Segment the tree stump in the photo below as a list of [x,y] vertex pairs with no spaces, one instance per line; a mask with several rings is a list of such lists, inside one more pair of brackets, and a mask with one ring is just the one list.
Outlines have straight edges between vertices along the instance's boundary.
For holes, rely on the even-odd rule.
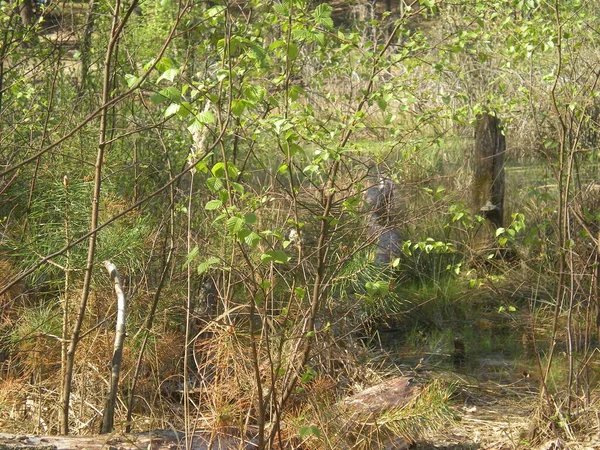
[[505,179],[503,158],[506,146],[499,119],[495,116],[490,114],[484,114],[478,117],[476,125],[474,153],[474,176],[472,192],[473,196],[473,204],[475,212],[480,214],[488,220],[495,228],[503,227]]

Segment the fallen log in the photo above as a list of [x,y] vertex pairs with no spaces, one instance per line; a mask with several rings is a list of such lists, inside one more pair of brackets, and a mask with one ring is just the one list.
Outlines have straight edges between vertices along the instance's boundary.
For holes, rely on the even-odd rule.
[[[154,430],[149,432],[125,434],[108,434],[88,436],[23,436],[0,433],[0,450],[129,450],[169,450],[184,449],[186,441],[184,433],[172,430]],[[223,434],[212,435],[208,432],[200,431],[192,434],[190,450],[214,450],[226,448],[243,448],[247,450],[255,450],[257,446],[252,439],[243,439],[238,436]]]

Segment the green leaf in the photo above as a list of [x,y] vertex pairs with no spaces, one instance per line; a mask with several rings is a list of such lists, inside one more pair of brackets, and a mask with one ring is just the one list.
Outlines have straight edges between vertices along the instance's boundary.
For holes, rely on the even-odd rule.
[[259,235],[256,232],[252,231],[249,235],[244,238],[245,243],[251,247],[254,248],[257,246],[261,239]]
[[281,3],[275,3],[273,6],[274,11],[278,14],[282,16],[288,16],[290,13],[288,2],[283,2]]
[[243,100],[239,99],[235,99],[233,100],[232,101],[231,108],[231,112],[235,117],[239,117],[244,111],[246,107],[246,105]]
[[218,162],[211,168],[211,172],[215,177],[219,177],[220,178],[224,176],[225,164],[224,162]]
[[182,118],[185,118],[189,116],[192,111],[192,107],[189,103],[184,101],[185,102],[181,102],[177,111],[177,115]]
[[230,233],[232,234],[236,234],[241,230],[244,225],[244,222],[242,218],[238,216],[231,216],[227,221],[227,227]]
[[167,70],[172,69],[175,65],[174,61],[168,57],[162,57],[156,65],[156,69],[161,73],[162,73]]
[[157,105],[164,102],[169,101],[179,103],[181,100],[181,94],[179,90],[171,86],[160,91],[150,96],[150,99],[153,104]]
[[167,118],[174,115],[178,113],[180,108],[180,105],[176,103],[171,103],[167,108],[164,113],[164,117]]
[[221,14],[221,13],[227,9],[227,7],[223,5],[218,5],[210,8],[206,10],[206,16],[212,19],[216,17]]
[[201,112],[196,114],[195,119],[200,123],[205,125],[214,123],[215,119],[214,114],[210,111],[203,111]]
[[187,256],[186,259],[186,260],[182,266],[182,270],[186,268],[195,258],[197,255],[199,251],[199,249],[198,247],[194,247]]
[[308,383],[314,380],[317,376],[317,372],[313,369],[309,367],[307,367],[305,372],[302,375],[301,382],[304,383]]
[[264,48],[260,45],[256,44],[252,44],[249,53],[248,51],[248,56],[252,59],[256,60],[257,61],[262,65],[264,62],[266,58],[266,54],[267,54]]
[[300,437],[303,438],[312,435],[313,435],[320,438],[321,434],[320,429],[315,426],[310,426],[308,427],[301,427],[299,433]]
[[131,74],[125,74],[125,79],[128,87],[131,88],[137,84],[139,82],[140,78]]
[[232,163],[228,162],[226,165],[228,176],[232,179],[236,179],[239,177],[240,173],[239,169]]
[[219,263],[220,259],[216,257],[212,257],[205,261],[199,264],[197,270],[199,275],[200,275],[208,270],[213,266]]
[[[220,82],[226,80],[229,76],[229,71],[226,69],[218,69],[216,73],[216,79]],[[220,40],[218,44],[218,46],[222,47],[223,46],[225,42],[224,40]]]
[[288,57],[290,60],[294,60],[297,57],[298,53],[298,48],[295,44],[290,42],[288,45],[288,49],[287,53]]
[[284,251],[280,250],[275,250],[271,251],[267,251],[261,255],[261,261],[264,263],[274,262],[275,263],[284,264],[288,262],[290,258]]
[[313,16],[317,25],[322,26],[329,29],[333,28],[333,21],[331,18],[332,11],[332,7],[328,4],[322,3],[315,8],[313,12]]
[[171,68],[164,71],[157,80],[157,83],[161,81],[162,80],[167,80],[171,82],[173,82],[175,77],[179,74],[179,69],[173,68]]
[[227,171],[228,176],[232,179],[236,179],[239,176],[240,172],[234,164],[230,163],[218,162],[213,166],[211,170],[212,174],[216,177],[223,178],[225,174],[225,168]]
[[239,117],[245,110],[247,108],[253,107],[254,105],[253,103],[245,99],[234,99],[232,102],[231,111],[234,116]]
[[209,111],[205,111],[196,114],[192,123],[188,128],[188,131],[193,134],[201,130],[205,126],[214,122],[215,119],[213,114]]
[[215,200],[217,199],[213,200],[210,200],[205,206],[205,210],[216,210],[220,208],[223,204],[221,200]]
[[239,183],[233,182],[231,182],[231,186],[233,190],[241,195],[242,195],[245,193],[245,189],[243,185]]
[[215,177],[211,177],[206,180],[206,184],[211,193],[215,193],[220,190],[224,187],[223,181],[219,178]]
[[365,287],[367,291],[367,294],[371,297],[381,297],[387,295],[389,292],[389,283],[385,281],[377,281],[373,282],[369,282],[365,283]]
[[239,241],[243,241],[249,246],[253,248],[257,246],[260,241],[261,237],[255,232],[247,228],[244,228],[239,231],[237,236]]
[[208,171],[207,164],[206,166],[206,161],[202,160],[198,162],[195,167],[196,171],[202,173],[207,173]]
[[290,87],[289,92],[289,96],[292,101],[296,101],[300,95],[305,93],[304,89],[300,86],[296,85],[294,85]]
[[244,215],[244,220],[246,224],[255,224],[257,221],[257,217],[255,213],[251,212],[248,213]]
[[244,91],[244,95],[250,102],[257,103],[263,101],[266,96],[266,89],[260,86],[256,86],[252,85],[245,88]]
[[297,154],[298,152],[302,152],[302,147],[299,145],[295,143],[288,143],[287,148],[288,146],[288,154],[289,156],[293,156]]

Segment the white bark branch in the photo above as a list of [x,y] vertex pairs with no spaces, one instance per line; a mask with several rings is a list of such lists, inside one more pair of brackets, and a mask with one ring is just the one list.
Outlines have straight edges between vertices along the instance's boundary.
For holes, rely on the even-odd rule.
[[126,333],[126,323],[127,303],[123,288],[122,281],[116,266],[111,262],[107,260],[104,265],[113,281],[115,290],[117,297],[117,320],[113,355],[111,367],[111,373],[110,388],[107,397],[103,418],[101,433],[109,433],[113,431],[114,417],[114,412],[118,389],[124,341]]

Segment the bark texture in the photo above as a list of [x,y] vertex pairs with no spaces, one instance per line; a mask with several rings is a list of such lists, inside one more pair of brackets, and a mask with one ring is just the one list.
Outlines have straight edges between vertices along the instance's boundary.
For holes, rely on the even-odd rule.
[[503,227],[505,181],[503,156],[505,151],[505,138],[501,130],[500,121],[496,116],[489,114],[483,114],[477,120],[475,136],[474,163],[473,200],[475,212],[481,214],[497,228]]

